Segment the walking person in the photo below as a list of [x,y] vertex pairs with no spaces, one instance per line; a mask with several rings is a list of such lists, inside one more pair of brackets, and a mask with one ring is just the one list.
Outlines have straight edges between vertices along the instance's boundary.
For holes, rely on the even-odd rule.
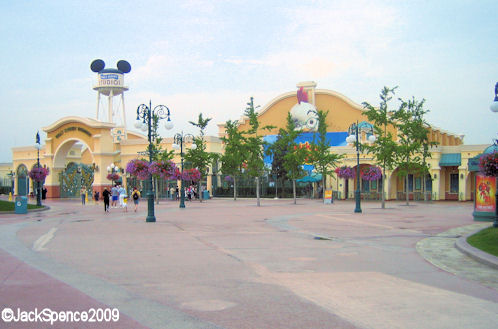
[[117,206],[118,197],[119,195],[118,184],[115,185],[115,186],[111,188],[111,192],[110,192],[112,197],[111,208],[116,208]]
[[100,192],[99,191],[95,191],[94,196],[94,200],[96,205],[98,205],[100,196]]
[[86,197],[86,195],[87,191],[85,186],[84,186],[80,189],[81,199],[82,205],[85,205]]
[[105,212],[109,212],[109,205],[110,197],[111,193],[109,192],[107,188],[105,188],[103,192],[104,206]]
[[124,187],[120,185],[119,184],[118,189],[119,207],[124,208],[125,206],[124,199],[127,195],[126,196],[126,191]]
[[134,212],[136,212],[138,207],[140,197],[140,193],[137,188],[138,187],[134,187],[132,194],[132,198],[134,203]]

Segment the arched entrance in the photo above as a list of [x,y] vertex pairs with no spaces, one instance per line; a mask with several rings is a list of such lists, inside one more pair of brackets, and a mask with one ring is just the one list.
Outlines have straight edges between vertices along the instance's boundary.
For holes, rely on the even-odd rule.
[[28,194],[29,186],[28,170],[26,166],[24,164],[20,164],[22,165],[19,165],[16,172],[17,180],[18,192],[17,194],[21,196],[25,196]]
[[[85,142],[75,138],[70,138],[63,142],[56,151],[54,157],[54,169],[58,170],[59,193],[61,198],[68,198],[79,197],[81,188],[85,186],[87,190],[91,193],[94,180],[94,170],[95,166],[92,165],[94,160],[91,150]],[[71,158],[76,158],[78,160],[69,162]]]

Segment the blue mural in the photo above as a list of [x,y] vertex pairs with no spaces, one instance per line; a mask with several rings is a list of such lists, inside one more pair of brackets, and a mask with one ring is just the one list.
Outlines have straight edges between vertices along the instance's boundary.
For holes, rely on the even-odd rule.
[[[327,132],[326,139],[330,147],[339,146],[347,146],[346,138],[349,134],[346,132]],[[319,138],[318,133],[314,132],[303,132],[295,139],[296,143],[301,144],[305,144],[306,142],[311,143]],[[276,140],[279,135],[268,135],[263,138],[266,143],[273,144]],[[266,165],[271,166],[272,160],[272,156],[265,156],[264,161]]]

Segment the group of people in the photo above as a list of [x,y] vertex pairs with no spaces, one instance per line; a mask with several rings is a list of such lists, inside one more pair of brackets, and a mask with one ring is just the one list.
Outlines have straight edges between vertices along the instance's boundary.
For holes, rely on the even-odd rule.
[[[197,199],[199,196],[197,192],[197,188],[193,185],[190,185],[184,189],[184,196],[190,201],[193,199],[191,198]],[[176,188],[172,187],[171,186],[170,192],[173,197],[174,194],[174,199],[177,200],[179,200],[179,196],[180,196],[179,192],[179,188],[177,185]]]
[[[104,210],[107,214],[110,208],[123,208],[125,212],[127,212],[128,196],[126,190],[123,186],[117,184],[110,189],[110,192],[107,186],[102,193],[103,200],[104,204]],[[131,195],[134,203],[134,210],[136,213],[140,198],[140,193],[135,186]],[[85,185],[80,189],[82,203],[84,206],[87,196],[87,191]],[[100,195],[100,191],[95,191],[93,197],[97,205],[99,203]]]

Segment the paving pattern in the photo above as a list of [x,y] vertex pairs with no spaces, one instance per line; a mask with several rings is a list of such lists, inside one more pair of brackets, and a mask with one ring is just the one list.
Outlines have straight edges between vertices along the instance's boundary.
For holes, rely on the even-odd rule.
[[[3,280],[0,286],[0,296],[4,308],[15,305],[28,308],[50,299],[52,309],[87,307],[93,305],[118,308],[123,316],[119,327],[182,328],[460,328],[494,328],[498,318],[498,270],[481,264],[459,252],[454,246],[456,237],[490,224],[472,222],[472,204],[455,202],[415,203],[405,207],[402,203],[389,202],[386,210],[374,202],[362,202],[363,214],[353,214],[354,203],[346,201],[325,205],[315,200],[299,200],[296,206],[289,200],[262,200],[262,206],[257,208],[255,200],[214,199],[201,203],[188,201],[186,209],[179,209],[177,202],[163,201],[156,207],[157,223],[145,223],[146,204],[142,203],[137,213],[115,209],[106,214],[100,205],[81,206],[75,201],[49,200],[49,211],[20,215],[0,214],[0,270]],[[31,271],[29,276],[16,275],[16,267]],[[65,289],[43,289],[48,280],[52,286]],[[103,324],[94,324],[93,328],[108,327]],[[10,327],[21,328],[11,323]]]

